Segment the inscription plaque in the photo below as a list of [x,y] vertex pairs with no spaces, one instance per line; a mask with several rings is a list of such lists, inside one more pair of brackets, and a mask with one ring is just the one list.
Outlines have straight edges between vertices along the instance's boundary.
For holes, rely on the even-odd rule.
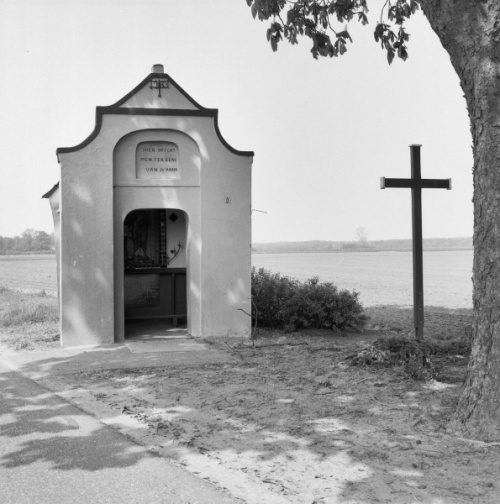
[[136,178],[141,179],[177,179],[180,177],[179,170],[179,154],[178,147],[174,142],[158,141],[152,142],[142,142],[138,144],[136,151]]

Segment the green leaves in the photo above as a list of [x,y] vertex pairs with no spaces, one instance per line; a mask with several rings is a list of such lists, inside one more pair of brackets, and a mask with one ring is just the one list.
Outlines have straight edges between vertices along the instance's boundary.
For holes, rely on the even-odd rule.
[[[336,57],[347,53],[347,42],[352,42],[346,25],[355,18],[363,25],[368,25],[368,0],[297,0],[293,1],[281,0],[245,0],[251,9],[252,16],[262,21],[272,20],[266,34],[273,51],[277,51],[279,43],[284,39],[293,44],[297,44],[299,36],[307,37],[312,41],[311,54],[316,60],[320,56]],[[393,61],[396,55],[404,61],[408,58],[407,42],[410,38],[404,27],[405,21],[419,9],[418,0],[388,0],[381,9],[380,21],[376,25],[374,34],[376,42],[380,42],[382,48],[386,51],[389,64]],[[334,25],[344,24],[343,28]]]
[[258,17],[260,21],[266,20],[272,17],[278,16],[281,11],[286,5],[286,0],[246,0],[248,6],[250,6],[252,15],[254,18]]
[[368,20],[367,15],[363,12],[358,12],[358,21],[362,23],[362,25],[364,25],[368,24]]
[[273,22],[267,32],[267,39],[271,44],[272,49],[273,51],[277,51],[278,42],[283,39],[282,38],[282,33],[283,29],[281,25],[279,23],[275,22]]
[[332,56],[335,50],[333,45],[329,36],[323,32],[317,32],[311,37],[313,40],[313,46],[311,50],[313,56],[316,60],[319,56]]
[[397,34],[391,30],[391,26],[380,22],[376,27],[374,34],[375,40],[376,41],[381,43],[381,47],[387,51],[387,55],[388,63],[391,64],[396,54],[405,61],[408,57],[407,48],[405,42],[409,41],[409,35],[402,26],[399,29]]
[[336,330],[362,327],[366,320],[362,306],[358,299],[358,293],[345,290],[339,290],[334,284],[320,282],[318,277],[310,278],[304,282],[263,269],[258,270],[253,266],[251,277],[252,304],[257,308],[260,324],[268,327],[284,329],[290,331],[309,327]]
[[348,39],[351,43],[352,41],[350,35],[347,30],[345,30],[337,34],[337,39],[334,45],[334,52],[333,56],[338,56],[339,54],[342,55],[347,51],[346,42]]

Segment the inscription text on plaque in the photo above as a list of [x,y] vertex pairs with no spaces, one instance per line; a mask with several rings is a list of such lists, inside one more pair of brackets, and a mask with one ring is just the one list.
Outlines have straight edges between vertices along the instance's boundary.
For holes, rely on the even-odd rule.
[[177,179],[180,177],[179,172],[179,156],[178,147],[175,143],[163,141],[156,141],[154,142],[142,142],[138,144],[136,151],[136,178],[141,179]]

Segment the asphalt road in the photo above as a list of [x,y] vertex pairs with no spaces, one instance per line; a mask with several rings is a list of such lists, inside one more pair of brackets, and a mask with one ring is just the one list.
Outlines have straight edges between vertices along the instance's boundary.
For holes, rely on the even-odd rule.
[[153,454],[60,398],[29,379],[9,369],[0,362],[0,504],[71,504],[75,503],[164,504],[236,504],[240,501],[226,494],[167,460]]

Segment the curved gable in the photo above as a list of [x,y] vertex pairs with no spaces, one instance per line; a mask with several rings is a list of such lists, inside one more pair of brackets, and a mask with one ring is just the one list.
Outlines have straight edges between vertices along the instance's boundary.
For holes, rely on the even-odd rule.
[[56,150],[56,154],[76,152],[91,143],[98,135],[101,130],[103,115],[143,115],[205,117],[213,118],[215,131],[222,144],[233,154],[245,156],[254,156],[253,151],[239,151],[228,144],[223,137],[218,127],[218,110],[206,108],[199,104],[167,74],[163,72],[163,65],[154,65],[151,73],[132,90],[114,104],[108,106],[96,108],[96,123],[93,132],[81,143],[72,147],[61,147]]

